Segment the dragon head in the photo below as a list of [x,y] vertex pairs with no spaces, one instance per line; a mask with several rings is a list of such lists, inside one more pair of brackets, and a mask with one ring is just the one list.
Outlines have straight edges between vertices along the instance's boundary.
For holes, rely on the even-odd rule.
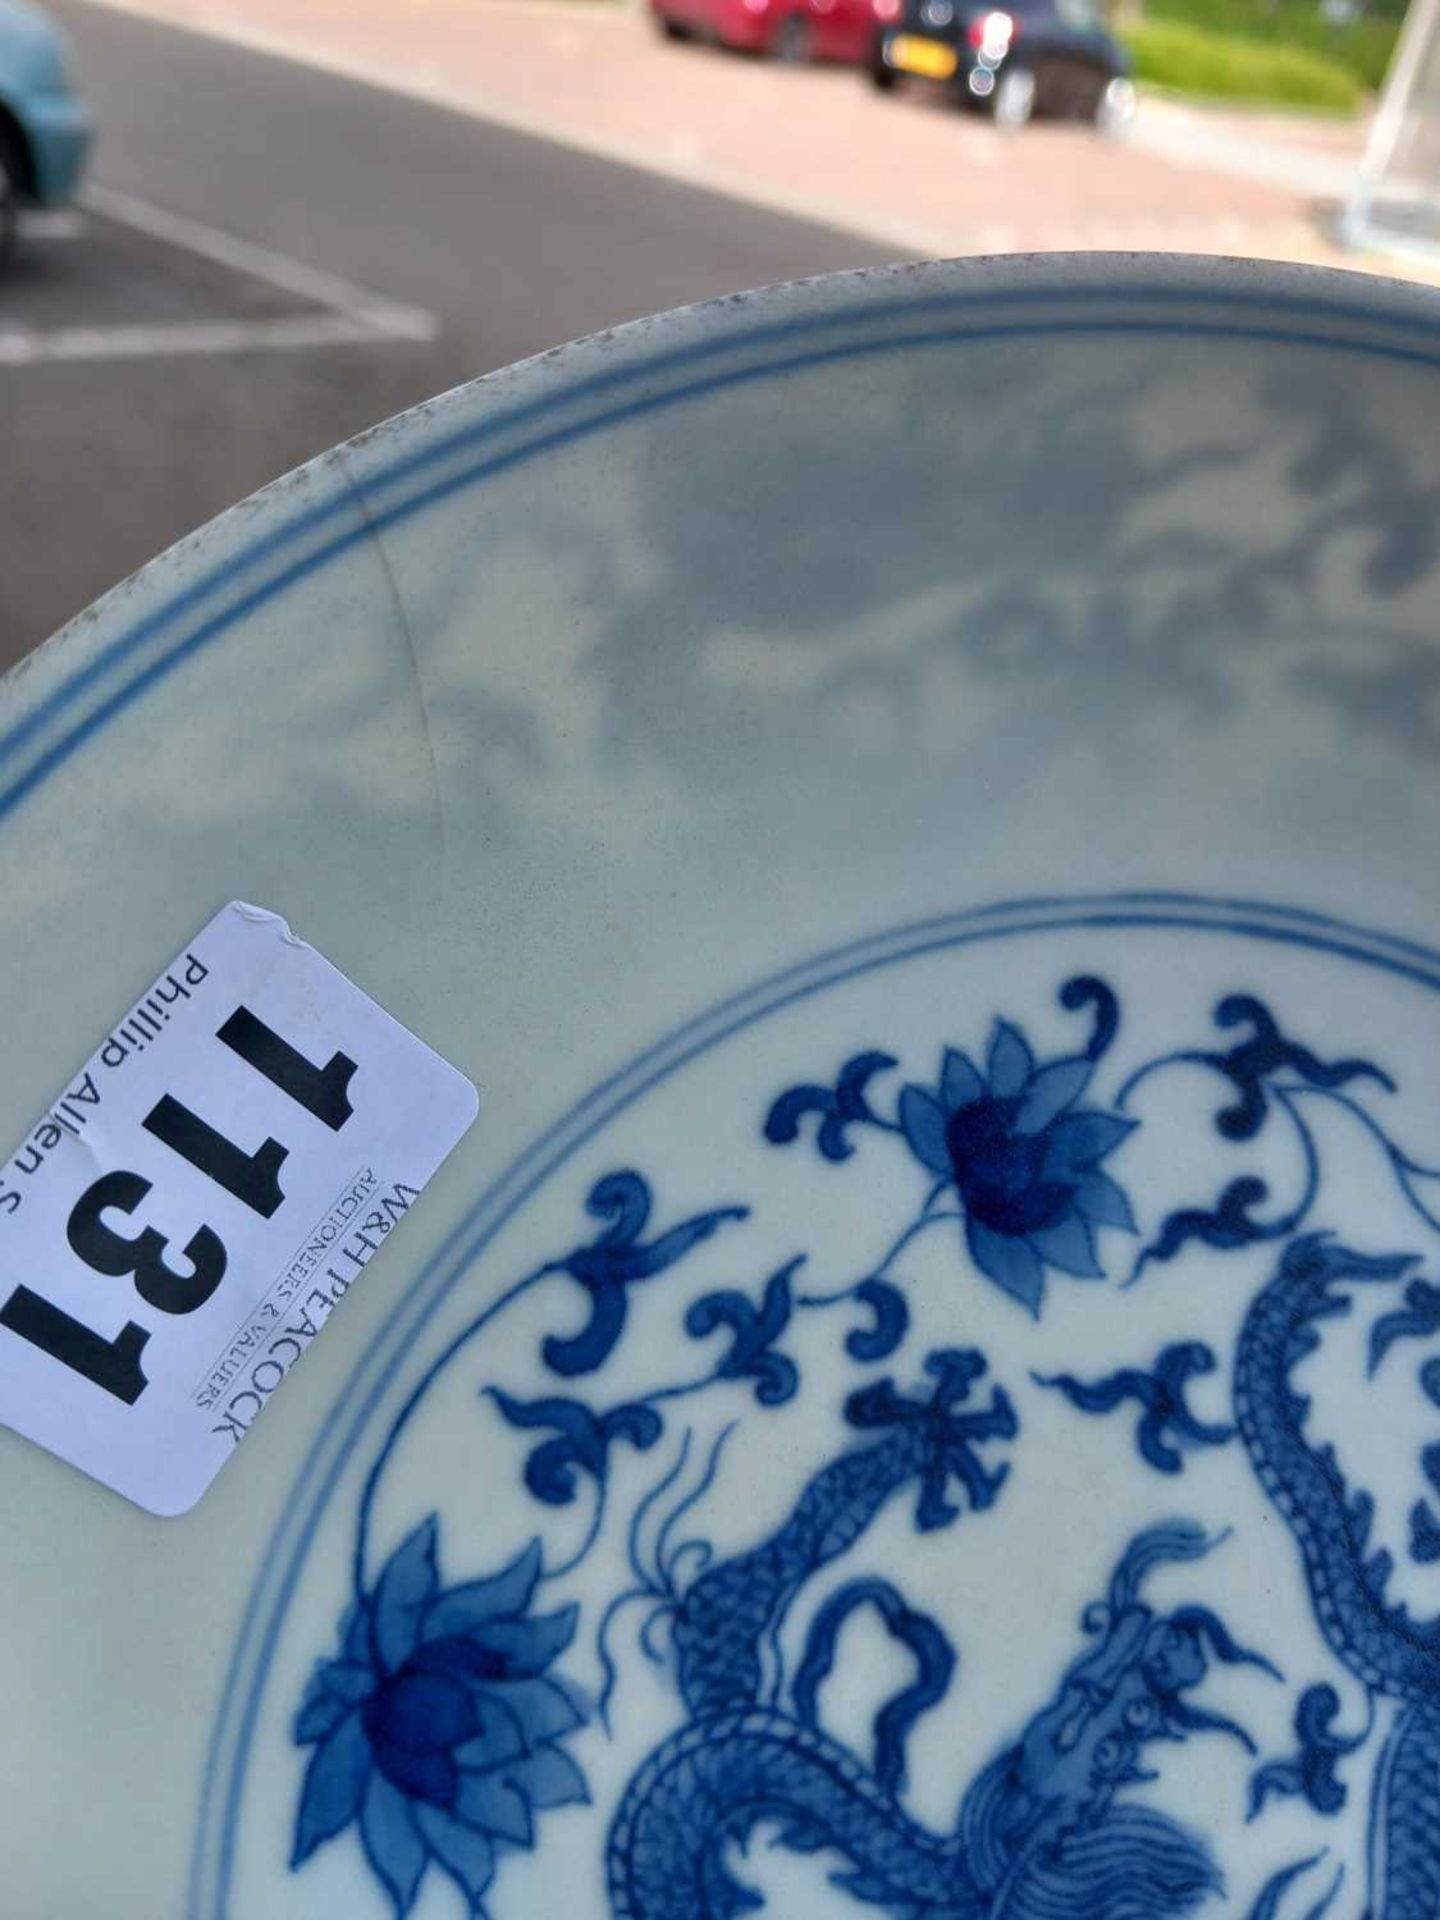
[[1248,1736],[1235,1722],[1201,1708],[1189,1697],[1207,1676],[1213,1663],[1253,1665],[1279,1678],[1271,1662],[1238,1644],[1214,1612],[1195,1605],[1161,1613],[1145,1603],[1140,1593],[1147,1573],[1162,1562],[1198,1558],[1218,1543],[1187,1522],[1172,1522],[1144,1531],[1131,1542],[1114,1573],[1105,1599],[1087,1610],[1082,1620],[1092,1642],[1065,1672],[1049,1702],[1032,1718],[1009,1758],[1009,1779],[1028,1807],[1037,1828],[1057,1837],[1103,1819],[1120,1789],[1156,1777],[1143,1763],[1146,1749],[1159,1742],[1178,1742],[1202,1730],[1226,1733],[1254,1751]]

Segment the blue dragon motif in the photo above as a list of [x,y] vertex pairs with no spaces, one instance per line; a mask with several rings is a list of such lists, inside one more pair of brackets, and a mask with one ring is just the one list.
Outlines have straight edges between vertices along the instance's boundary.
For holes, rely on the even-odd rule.
[[[296,1821],[294,1865],[352,1825],[398,1917],[407,1914],[431,1865],[451,1876],[479,1914],[508,1855],[534,1845],[538,1823],[590,1796],[570,1743],[591,1720],[590,1703],[557,1669],[581,1617],[574,1604],[540,1614],[534,1598],[586,1561],[605,1524],[612,1481],[659,1447],[679,1406],[726,1394],[768,1419],[799,1396],[807,1316],[849,1309],[837,1364],[871,1368],[902,1352],[917,1321],[903,1270],[916,1237],[947,1221],[969,1271],[1040,1319],[1052,1274],[1104,1283],[1114,1234],[1137,1234],[1136,1211],[1109,1163],[1140,1126],[1145,1084],[1174,1066],[1216,1075],[1227,1091],[1210,1124],[1232,1146],[1288,1126],[1299,1149],[1299,1194],[1277,1204],[1257,1171],[1239,1173],[1211,1200],[1172,1207],[1117,1281],[1127,1286],[1186,1252],[1217,1256],[1272,1243],[1279,1258],[1246,1307],[1234,1348],[1228,1419],[1200,1419],[1187,1400],[1197,1379],[1222,1372],[1214,1349],[1197,1339],[1164,1345],[1152,1363],[1096,1375],[1029,1374],[1084,1417],[1134,1408],[1136,1450],[1157,1474],[1178,1475],[1189,1450],[1235,1445],[1292,1539],[1319,1631],[1370,1705],[1359,1732],[1339,1733],[1336,1688],[1311,1684],[1294,1703],[1295,1750],[1250,1772],[1250,1819],[1287,1798],[1328,1819],[1347,1803],[1338,1763],[1362,1750],[1394,1704],[1371,1791],[1368,1920],[1437,1920],[1440,1904],[1440,1619],[1419,1623],[1387,1598],[1391,1557],[1371,1548],[1372,1498],[1349,1486],[1333,1448],[1312,1444],[1293,1373],[1365,1290],[1397,1289],[1367,1329],[1370,1374],[1401,1344],[1440,1335],[1440,1284],[1413,1276],[1413,1256],[1355,1252],[1313,1226],[1324,1180],[1310,1105],[1322,1101],[1379,1147],[1419,1228],[1440,1235],[1431,1168],[1398,1146],[1368,1104],[1395,1091],[1393,1076],[1361,1057],[1326,1058],[1288,1033],[1255,995],[1227,994],[1213,1013],[1229,1047],[1182,1047],[1144,1062],[1106,1097],[1096,1087],[1120,1027],[1119,999],[1102,979],[1077,974],[1058,993],[1064,1012],[1089,1017],[1089,1039],[1047,1058],[1011,1020],[994,1020],[983,1056],[945,1045],[934,1081],[906,1080],[885,1100],[874,1089],[900,1061],[874,1046],[849,1056],[834,1079],[792,1085],[768,1103],[764,1140],[785,1148],[809,1130],[825,1166],[853,1171],[859,1135],[883,1136],[927,1194],[883,1255],[831,1290],[800,1290],[804,1252],[769,1270],[758,1288],[692,1288],[677,1324],[705,1371],[638,1390],[632,1373],[596,1406],[557,1391],[530,1397],[487,1379],[478,1394],[507,1430],[539,1433],[518,1469],[529,1495],[547,1515],[577,1506],[585,1538],[563,1563],[549,1564],[538,1540],[488,1579],[442,1586],[434,1518],[421,1523],[368,1579],[372,1498],[398,1437],[438,1373],[520,1295],[552,1282],[584,1294],[584,1324],[540,1337],[533,1364],[566,1383],[607,1370],[626,1336],[634,1287],[661,1301],[670,1276],[717,1236],[736,1247],[749,1209],[726,1204],[652,1230],[650,1182],[625,1167],[590,1186],[591,1237],[517,1281],[453,1340],[401,1408],[365,1481],[339,1653],[317,1664],[293,1733],[311,1753]],[[660,1524],[648,1573],[636,1554],[640,1527],[685,1471],[692,1437],[631,1514],[629,1560],[640,1585],[609,1600],[599,1624],[602,1729],[617,1678],[605,1636],[630,1600],[651,1602],[640,1644],[671,1676],[684,1719],[633,1772],[609,1823],[605,1867],[612,1920],[729,1920],[762,1903],[734,1874],[732,1848],[769,1822],[789,1849],[838,1857],[837,1884],[899,1920],[1178,1920],[1225,1892],[1211,1844],[1157,1804],[1158,1756],[1177,1740],[1213,1733],[1259,1757],[1246,1729],[1198,1698],[1215,1663],[1280,1675],[1202,1604],[1152,1605],[1145,1588],[1155,1569],[1197,1563],[1220,1544],[1190,1518],[1162,1518],[1120,1544],[1108,1582],[1079,1622],[1084,1639],[1049,1692],[960,1787],[957,1818],[944,1830],[920,1822],[906,1804],[914,1729],[949,1699],[960,1662],[948,1632],[886,1574],[832,1575],[885,1509],[908,1497],[919,1534],[972,1533],[1003,1500],[1022,1423],[977,1348],[941,1346],[925,1355],[921,1391],[870,1376],[843,1397],[847,1442],[811,1471],[780,1526],[717,1563],[709,1541],[670,1538],[722,1472],[726,1426],[694,1485]],[[825,1700],[848,1623],[869,1615],[902,1653],[910,1677],[875,1714],[866,1752],[826,1729]],[[1250,1920],[1276,1920],[1325,1856],[1284,1862],[1246,1904]],[[1440,1521],[1423,1498],[1410,1511],[1412,1558],[1440,1559]],[[779,1651],[803,1592],[826,1576],[789,1677]],[[1345,1870],[1336,1865],[1306,1914],[1318,1920],[1337,1900]],[[1440,1436],[1420,1449],[1420,1469],[1440,1496]],[[1419,1365],[1420,1388],[1440,1407],[1440,1354]]]
[[1234,1391],[1239,1433],[1260,1483],[1296,1540],[1318,1625],[1331,1650],[1371,1694],[1404,1703],[1377,1776],[1372,1824],[1380,1841],[1381,1883],[1371,1887],[1372,1920],[1431,1920],[1440,1909],[1440,1804],[1434,1785],[1440,1774],[1440,1619],[1420,1623],[1385,1598],[1393,1564],[1387,1552],[1369,1550],[1374,1503],[1366,1492],[1351,1494],[1332,1448],[1310,1446],[1304,1432],[1308,1403],[1290,1387],[1290,1371],[1319,1345],[1318,1324],[1351,1311],[1343,1286],[1394,1283],[1413,1268],[1413,1256],[1368,1256],[1347,1249],[1322,1233],[1294,1239],[1246,1315],[1237,1350]]
[[[1178,1521],[1143,1533],[1127,1548],[1102,1606],[1084,1617],[1097,1642],[1070,1667],[1052,1699],[968,1787],[955,1831],[940,1835],[918,1825],[898,1802],[904,1747],[892,1718],[870,1767],[817,1728],[810,1683],[793,1718],[760,1705],[761,1648],[804,1580],[853,1541],[898,1481],[934,1472],[939,1392],[925,1421],[900,1426],[886,1447],[844,1456],[813,1479],[785,1526],[759,1549],[707,1572],[687,1598],[675,1627],[679,1682],[692,1721],[639,1770],[611,1830],[611,1908],[618,1920],[676,1920],[698,1913],[728,1918],[754,1902],[727,1878],[720,1851],[761,1819],[782,1816],[790,1844],[835,1849],[850,1861],[843,1884],[893,1914],[965,1920],[1024,1920],[1067,1908],[1094,1920],[1143,1912],[1157,1920],[1189,1912],[1223,1886],[1204,1842],[1155,1810],[1127,1803],[1124,1788],[1149,1777],[1138,1762],[1149,1743],[1209,1728],[1251,1743],[1242,1729],[1188,1700],[1213,1658],[1270,1667],[1200,1607],[1157,1616],[1139,1600],[1144,1572],[1162,1560],[1196,1558],[1211,1546],[1197,1528]],[[1289,1385],[1290,1371],[1318,1345],[1317,1324],[1349,1311],[1342,1285],[1395,1282],[1414,1265],[1409,1256],[1363,1256],[1314,1233],[1294,1240],[1247,1313],[1238,1344],[1234,1390],[1237,1429],[1258,1480],[1297,1541],[1317,1621],[1332,1650],[1371,1694],[1405,1703],[1378,1775],[1374,1821],[1385,1865],[1373,1893],[1372,1920],[1434,1920],[1440,1901],[1440,1620],[1421,1624],[1385,1601],[1389,1555],[1368,1553],[1371,1501],[1350,1493],[1331,1449],[1309,1447],[1303,1431],[1307,1407]],[[1323,1814],[1344,1801],[1333,1763],[1365,1740],[1333,1735],[1334,1690],[1308,1689],[1296,1715],[1303,1748],[1296,1761],[1259,1770],[1252,1791],[1252,1815],[1272,1792],[1303,1792]],[[935,1703],[953,1666],[887,1583],[860,1587],[853,1602],[874,1601],[905,1629],[921,1670],[911,1714]],[[803,1672],[827,1667],[836,1629],[834,1608],[853,1603],[845,1589],[816,1620]],[[1288,1885],[1316,1863],[1301,1860],[1273,1875],[1251,1918],[1273,1916]],[[972,1508],[981,1510],[999,1491],[998,1477],[971,1472]],[[939,1369],[977,1370],[975,1356],[945,1356]],[[868,1406],[892,1403],[888,1382]]]
[[[729,1873],[722,1854],[763,1820],[780,1818],[786,1843],[803,1850],[832,1849],[848,1863],[837,1878],[851,1893],[907,1920],[1033,1920],[1066,1909],[1095,1920],[1166,1919],[1188,1913],[1224,1884],[1204,1840],[1159,1811],[1127,1800],[1126,1789],[1150,1777],[1140,1763],[1147,1747],[1209,1729],[1249,1742],[1241,1729],[1190,1700],[1213,1658],[1262,1665],[1203,1607],[1158,1614],[1141,1597],[1146,1574],[1161,1564],[1200,1558],[1214,1544],[1190,1522],[1172,1521],[1147,1529],[1128,1543],[1102,1600],[1083,1615],[1090,1643],[1071,1664],[1052,1696],[971,1781],[953,1831],[938,1834],[909,1816],[900,1801],[905,1733],[948,1685],[954,1655],[935,1623],[909,1610],[888,1581],[863,1581],[839,1590],[814,1619],[791,1711],[760,1705],[761,1648],[803,1581],[850,1544],[894,1489],[926,1464],[920,1428],[906,1427],[880,1446],[843,1455],[814,1476],[784,1526],[758,1549],[703,1574],[675,1624],[678,1682],[691,1719],[636,1772],[612,1824],[608,1852],[610,1903],[614,1920],[729,1920],[757,1902]],[[816,1676],[827,1670],[841,1614],[874,1603],[916,1656],[917,1682],[876,1717],[876,1757],[870,1766],[816,1724]]]

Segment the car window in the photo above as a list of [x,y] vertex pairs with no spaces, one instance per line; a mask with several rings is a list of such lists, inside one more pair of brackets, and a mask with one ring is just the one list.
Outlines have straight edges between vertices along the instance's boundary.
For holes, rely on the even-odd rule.
[[1099,13],[1092,0],[1053,0],[1053,10],[1060,23],[1073,31],[1081,32],[1096,31],[1100,25]]

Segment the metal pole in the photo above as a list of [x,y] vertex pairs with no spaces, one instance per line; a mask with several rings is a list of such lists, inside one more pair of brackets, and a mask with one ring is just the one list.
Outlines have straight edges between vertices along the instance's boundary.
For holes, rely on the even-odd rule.
[[1340,240],[1355,248],[1365,245],[1369,236],[1369,213],[1379,183],[1395,155],[1410,104],[1440,13],[1440,0],[1411,0],[1362,160],[1340,221]]

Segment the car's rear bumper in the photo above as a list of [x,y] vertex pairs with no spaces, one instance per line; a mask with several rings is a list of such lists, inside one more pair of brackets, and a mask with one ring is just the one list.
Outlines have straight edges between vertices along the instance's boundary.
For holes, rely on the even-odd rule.
[[72,94],[54,94],[27,101],[24,117],[34,164],[34,187],[37,204],[54,207],[73,198],[82,179],[93,138],[93,125],[88,109]]

